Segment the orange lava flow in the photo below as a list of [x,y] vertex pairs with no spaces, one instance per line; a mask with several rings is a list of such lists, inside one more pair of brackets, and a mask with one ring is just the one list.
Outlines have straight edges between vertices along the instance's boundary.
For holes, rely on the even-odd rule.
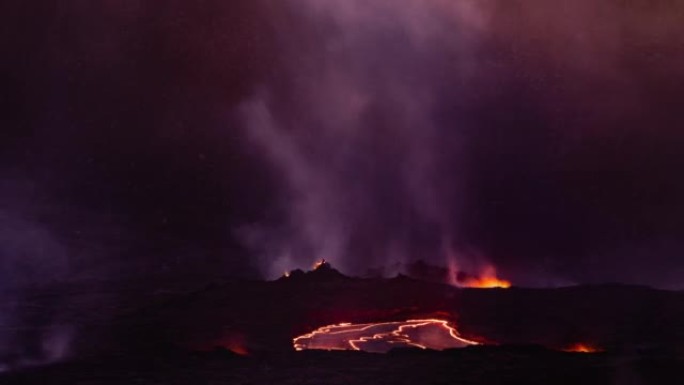
[[456,329],[449,325],[448,321],[436,319],[423,319],[421,320],[410,320],[402,322],[391,322],[358,324],[344,323],[322,327],[310,333],[294,338],[293,343],[295,350],[352,350],[381,353],[386,352],[396,347],[415,347],[423,349],[441,350],[453,348],[460,348],[479,343],[460,337]]
[[579,343],[577,343],[565,349],[562,350],[566,352],[579,353],[596,353],[601,352],[601,350],[587,344]]

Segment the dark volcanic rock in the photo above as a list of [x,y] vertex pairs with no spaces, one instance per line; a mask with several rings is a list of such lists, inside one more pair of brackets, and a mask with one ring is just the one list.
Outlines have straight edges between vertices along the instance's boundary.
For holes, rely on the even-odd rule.
[[670,384],[680,371],[682,360],[672,357],[623,357],[606,354],[592,355],[567,354],[541,349],[489,347],[477,347],[441,352],[410,350],[395,351],[389,354],[371,354],[356,352],[332,352],[312,351],[247,358],[228,355],[180,355],[156,357],[134,356],[108,356],[90,360],[0,375],[0,383],[11,385],[50,384],[54,385],[89,384],[98,385],[121,384],[270,384],[507,384],[548,385],[581,384],[585,385],[624,384]]
[[271,282],[243,281],[226,282],[221,286],[175,299],[130,316],[120,327],[119,341],[130,341],[132,346],[148,342],[172,344],[186,348],[208,350],[220,345],[237,351],[253,353],[292,350],[292,338],[326,325],[344,322],[362,323],[367,322],[401,321],[418,318],[439,318],[453,321],[464,337],[485,343],[526,345],[530,343],[559,350],[581,342],[603,350],[622,351],[684,351],[684,295],[679,292],[663,291],[642,287],[613,285],[574,287],[555,289],[464,289],[402,277],[391,279],[361,279],[346,277],[329,266],[314,271]]
[[584,286],[553,289],[461,289],[437,283],[421,281],[402,276],[391,279],[361,279],[344,276],[331,267],[324,267],[314,271],[298,274],[271,282],[238,280],[220,281],[196,291],[182,289],[140,297],[140,303],[127,303],[105,317],[100,316],[93,304],[93,312],[74,319],[79,321],[70,358],[111,353],[159,356],[162,351],[211,351],[220,346],[233,354],[260,355],[292,351],[292,338],[326,325],[344,322],[354,323],[396,321],[419,318],[438,318],[452,321],[465,338],[500,345],[536,345],[560,350],[580,342],[613,352],[623,352],[631,354],[670,355],[684,353],[684,293],[621,285]]

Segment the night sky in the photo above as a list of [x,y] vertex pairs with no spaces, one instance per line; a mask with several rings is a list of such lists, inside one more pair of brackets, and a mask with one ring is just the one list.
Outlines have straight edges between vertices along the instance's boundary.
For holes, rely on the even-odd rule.
[[684,4],[674,1],[506,0],[282,0],[54,1],[3,1],[0,45],[0,287],[69,280],[200,274],[271,278],[282,270],[309,266],[315,259],[326,258],[344,271],[361,273],[370,268],[422,258],[439,265],[454,255],[465,267],[492,262],[503,276],[524,285],[620,282],[682,288],[684,271]]

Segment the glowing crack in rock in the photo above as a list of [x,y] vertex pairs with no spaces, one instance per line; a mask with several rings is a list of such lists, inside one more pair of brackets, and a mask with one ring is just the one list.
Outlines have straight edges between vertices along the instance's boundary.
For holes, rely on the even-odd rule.
[[343,323],[322,327],[312,332],[292,339],[296,351],[309,350],[353,350],[380,353],[386,352],[394,348],[409,347],[437,350],[466,347],[478,343],[460,337],[455,328],[449,325],[448,321],[433,319],[424,319],[399,322],[370,323],[360,324]]

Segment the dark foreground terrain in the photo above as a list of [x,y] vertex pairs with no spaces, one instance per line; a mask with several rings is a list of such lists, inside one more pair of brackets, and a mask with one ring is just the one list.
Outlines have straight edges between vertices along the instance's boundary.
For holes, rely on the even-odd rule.
[[[77,285],[28,293],[0,307],[13,316],[0,325],[0,384],[433,384],[678,384],[684,362],[684,293],[635,286],[609,285],[545,289],[514,288],[505,290],[460,289],[438,283],[402,277],[387,279],[362,279],[346,277],[330,267],[269,282],[223,280],[199,285],[174,281],[161,290],[157,281],[146,285],[129,285],[125,296],[106,285]],[[441,352],[399,349],[384,355],[355,352],[293,351],[292,338],[330,324],[399,321],[427,317],[448,320],[462,335],[483,345]],[[569,353],[564,351],[577,344],[593,347],[597,353]]]
[[593,354],[561,353],[534,347],[472,347],[465,349],[441,352],[419,351],[394,351],[386,355],[355,352],[314,352],[286,353],[257,357],[243,357],[224,350],[202,353],[161,352],[156,356],[112,356],[65,364],[61,364],[0,376],[0,384],[34,384],[205,384],[546,384],[676,384],[684,361],[668,355],[622,357],[605,353]]

